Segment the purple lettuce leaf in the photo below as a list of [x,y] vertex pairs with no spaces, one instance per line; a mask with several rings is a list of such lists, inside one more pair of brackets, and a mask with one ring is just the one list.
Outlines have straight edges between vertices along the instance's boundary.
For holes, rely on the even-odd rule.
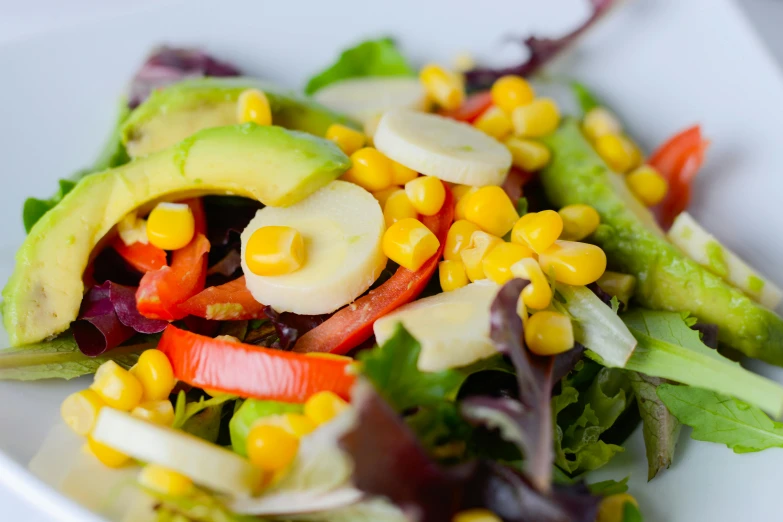
[[517,75],[526,77],[532,75],[562,52],[574,44],[577,39],[581,36],[609,11],[618,2],[614,0],[589,0],[592,8],[592,14],[584,23],[571,32],[559,38],[542,38],[531,36],[520,40],[520,44],[527,48],[529,55],[524,61],[514,66],[503,68],[475,68],[465,73],[465,79],[468,87],[475,90],[489,88],[496,79],[506,75]]
[[300,315],[287,312],[281,313],[276,312],[271,306],[266,306],[264,310],[264,314],[274,327],[275,331],[277,335],[277,339],[268,346],[270,347],[285,350],[291,349],[298,339],[300,337],[322,323],[329,316],[325,315]]
[[718,324],[697,322],[690,328],[697,331],[699,331],[702,343],[713,349],[718,349]]

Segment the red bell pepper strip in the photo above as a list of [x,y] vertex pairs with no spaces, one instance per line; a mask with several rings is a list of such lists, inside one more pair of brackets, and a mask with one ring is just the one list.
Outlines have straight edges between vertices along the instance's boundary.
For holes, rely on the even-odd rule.
[[119,255],[135,269],[142,273],[157,270],[167,265],[167,259],[166,252],[162,249],[151,244],[145,244],[137,242],[127,246],[119,237],[112,242],[112,246]]
[[348,372],[351,361],[310,357],[305,355],[207,337],[183,330],[169,325],[162,335],[158,347],[169,358],[176,378],[194,386],[252,398],[298,403],[303,403],[316,392],[330,391],[347,400],[356,377]]
[[440,112],[441,115],[460,121],[471,123],[489,108],[492,104],[492,97],[490,91],[486,91],[470,95],[461,106],[456,109],[450,111],[446,110]]
[[256,301],[246,286],[245,277],[243,276],[237,279],[219,286],[209,287],[197,294],[178,306],[179,310],[186,314],[213,320],[242,320],[259,319],[265,317],[264,311],[265,305]]
[[675,218],[686,209],[690,201],[692,184],[704,161],[704,154],[710,142],[702,137],[699,125],[684,130],[667,141],[650,157],[648,163],[659,171],[669,184],[668,192],[664,199],[654,210],[662,227],[666,229],[670,228]]
[[301,337],[292,349],[296,352],[327,352],[343,355],[372,336],[372,328],[375,321],[416,298],[424,289],[437,268],[445,246],[446,237],[454,216],[454,200],[450,190],[446,186],[446,199],[440,211],[432,217],[422,216],[422,222],[439,237],[440,245],[438,251],[415,272],[402,267],[398,268],[394,275],[386,282],[337,312],[323,323]]

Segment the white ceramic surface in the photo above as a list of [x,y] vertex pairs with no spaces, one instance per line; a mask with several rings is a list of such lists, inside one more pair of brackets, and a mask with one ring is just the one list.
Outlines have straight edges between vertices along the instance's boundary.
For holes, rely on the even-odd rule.
[[[509,33],[527,34],[532,28],[546,35],[566,30],[586,14],[581,0],[503,2],[499,0],[472,2],[399,0],[392,3],[360,4],[346,0],[323,2],[284,2],[227,0],[218,7],[204,1],[175,4],[5,44],[0,49],[0,149],[3,159],[0,216],[6,224],[0,242],[0,280],[10,274],[14,252],[24,236],[18,214],[26,195],[49,196],[57,179],[91,162],[111,124],[117,94],[150,47],[162,42],[203,46],[249,72],[292,86],[301,86],[308,75],[331,61],[341,47],[368,36],[387,33],[399,37],[406,54],[418,63],[432,59],[446,61],[463,49],[495,61],[515,55],[497,42]],[[783,255],[783,244],[776,237],[783,223],[778,201],[783,184],[779,176],[779,122],[783,121],[783,78],[741,14],[729,0],[633,0],[587,38],[577,50],[555,68],[589,83],[622,115],[630,130],[648,149],[679,129],[698,120],[714,143],[697,186],[692,213],[725,242],[781,284],[783,277],[778,261]],[[631,476],[632,491],[640,500],[648,522],[779,520],[778,470],[783,468],[783,451],[736,456],[724,447],[681,439],[675,466],[650,484],[645,484],[646,470],[641,434],[636,432],[624,454],[597,478]],[[47,488],[23,470],[57,419],[58,403],[68,392],[86,385],[81,382],[0,383],[0,481],[56,520],[94,520],[89,514]],[[783,381],[783,371],[757,365],[756,369]]]

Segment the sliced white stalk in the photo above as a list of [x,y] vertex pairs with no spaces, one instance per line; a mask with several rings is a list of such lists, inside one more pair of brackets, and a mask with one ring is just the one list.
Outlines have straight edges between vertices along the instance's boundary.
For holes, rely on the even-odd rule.
[[498,141],[468,124],[437,115],[399,109],[385,113],[378,125],[373,139],[376,148],[392,159],[420,173],[437,177],[445,181],[475,186],[502,185],[512,163],[512,156],[506,147]]
[[314,97],[318,102],[338,112],[350,116],[366,125],[373,120],[389,110],[401,108],[423,111],[427,109],[428,103],[424,89],[417,77],[367,77],[350,79],[338,82],[325,87],[317,92]]
[[693,260],[740,290],[756,301],[771,309],[777,308],[783,297],[783,293],[779,287],[752,268],[735,253],[723,245],[713,236],[698,224],[688,212],[682,212],[675,220],[668,234],[669,240],[682,250]]
[[456,290],[439,294],[416,301],[400,308],[374,323],[374,332],[378,343],[382,344],[392,336],[399,322],[422,344],[417,366],[420,370],[433,372],[468,365],[497,353],[496,349],[490,338],[490,307],[499,289],[498,285],[488,280],[481,280]]
[[143,462],[159,464],[187,476],[197,483],[219,492],[235,496],[250,496],[261,482],[261,471],[247,460],[228,450],[181,431],[164,426],[156,425],[134,417],[127,413],[106,407],[101,410],[92,435],[95,440]]

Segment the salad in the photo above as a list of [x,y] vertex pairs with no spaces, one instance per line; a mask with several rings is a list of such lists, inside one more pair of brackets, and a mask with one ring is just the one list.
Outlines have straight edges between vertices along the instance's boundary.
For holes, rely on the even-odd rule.
[[416,70],[389,37],[360,42],[309,80],[302,95],[242,74],[237,67],[195,49],[156,48],[132,80],[106,147],[93,166],[61,181],[53,198],[26,200],[22,213],[28,236],[17,253],[15,270],[3,289],[3,320],[12,347],[0,353],[0,379],[20,380],[85,378],[83,389],[63,398],[59,423],[29,466],[34,473],[107,517],[128,521],[641,522],[645,510],[627,490],[627,477],[595,483],[589,473],[607,465],[641,424],[651,481],[674,463],[682,425],[692,427],[691,438],[722,444],[740,454],[783,446],[783,386],[737,364],[744,356],[783,366],[783,319],[776,314],[783,292],[722,244],[686,211],[709,144],[698,125],[679,131],[649,154],[635,142],[611,108],[576,79],[548,79],[537,73],[607,12],[613,2],[593,0],[594,13],[584,25],[560,39],[527,38],[528,60],[507,69],[482,68],[464,56],[451,67],[429,63]]

